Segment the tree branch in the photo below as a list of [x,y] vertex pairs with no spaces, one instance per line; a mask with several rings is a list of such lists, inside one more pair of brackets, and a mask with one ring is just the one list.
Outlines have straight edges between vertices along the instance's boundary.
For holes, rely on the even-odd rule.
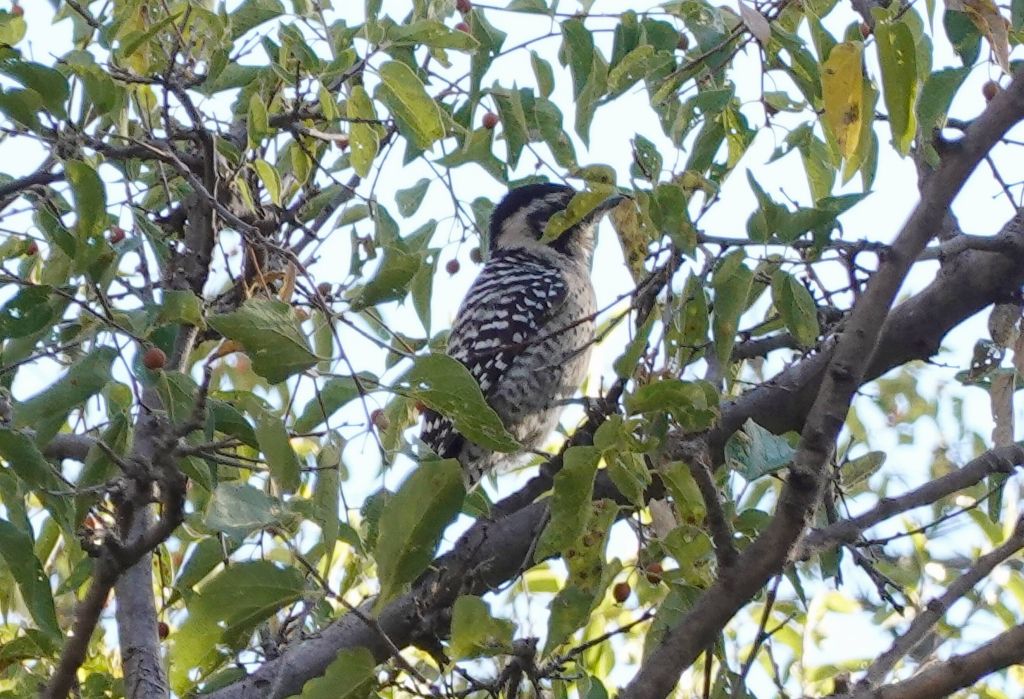
[[910,679],[875,689],[859,691],[832,699],[934,699],[948,696],[958,690],[969,687],[983,677],[1014,664],[1024,662],[1024,625],[1018,625],[997,636],[976,650],[966,654],[953,656],[944,661],[932,663]]
[[1024,546],[1024,516],[1018,521],[1012,534],[1003,544],[978,559],[976,563],[952,583],[941,596],[928,602],[924,611],[914,618],[908,629],[896,639],[890,649],[873,662],[856,686],[856,690],[869,690],[882,682],[899,660],[912,651],[925,637],[930,630],[953,604],[969,592],[997,566],[1012,556]]
[[1024,464],[1024,446],[1015,444],[1009,446],[993,448],[957,470],[944,475],[900,496],[882,499],[873,507],[859,516],[837,522],[826,527],[813,530],[806,535],[794,552],[793,559],[804,560],[823,548],[837,544],[852,543],[867,529],[895,515],[915,508],[934,503],[940,499],[974,485],[993,473],[1011,473],[1017,467]]
[[647,657],[633,681],[623,690],[622,699],[653,699],[667,696],[674,688],[682,671],[690,666],[727,623],[784,565],[819,497],[824,470],[855,393],[869,373],[871,359],[877,348],[891,304],[912,264],[942,224],[946,211],[973,169],[1010,128],[1024,117],[1024,71],[1020,71],[1009,87],[975,120],[935,173],[923,186],[921,198],[853,309],[850,320],[838,338],[808,417],[774,517],[758,538],[741,555],[737,565],[744,575],[720,578],[696,600],[692,609],[664,635],[660,643]]

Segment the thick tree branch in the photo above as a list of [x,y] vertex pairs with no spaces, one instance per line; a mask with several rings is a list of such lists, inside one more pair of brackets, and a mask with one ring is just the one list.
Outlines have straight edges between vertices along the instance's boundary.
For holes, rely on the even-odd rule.
[[741,555],[737,565],[744,575],[719,578],[694,604],[693,609],[665,634],[661,642],[648,656],[635,678],[620,696],[624,699],[654,699],[669,695],[683,670],[690,666],[727,623],[784,565],[819,497],[824,471],[854,395],[866,377],[891,305],[911,265],[943,222],[946,211],[974,168],[1011,127],[1024,118],[1024,73],[1019,73],[1009,87],[990,103],[989,108],[973,123],[922,189],[921,200],[901,230],[854,308],[850,320],[839,337],[811,409],[773,519],[758,538]]

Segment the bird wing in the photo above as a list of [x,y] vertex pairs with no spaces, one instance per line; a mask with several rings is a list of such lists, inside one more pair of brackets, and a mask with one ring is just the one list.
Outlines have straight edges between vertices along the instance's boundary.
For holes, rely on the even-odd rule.
[[[547,333],[558,329],[545,327],[549,319],[566,300],[568,287],[560,271],[534,256],[517,251],[491,260],[473,283],[456,317],[448,342],[448,354],[465,365],[479,384],[485,399],[493,395],[507,370],[525,349]],[[465,440],[454,428],[450,420],[432,410],[426,410],[421,439],[443,458],[453,458],[457,456]]]

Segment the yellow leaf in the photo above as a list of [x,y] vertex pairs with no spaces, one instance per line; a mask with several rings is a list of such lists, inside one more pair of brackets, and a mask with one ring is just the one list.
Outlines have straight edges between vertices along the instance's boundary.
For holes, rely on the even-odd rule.
[[834,46],[821,74],[824,108],[824,119],[826,127],[832,132],[843,158],[848,158],[856,152],[859,141],[863,116],[863,86],[862,57],[863,45],[859,42],[845,42]]

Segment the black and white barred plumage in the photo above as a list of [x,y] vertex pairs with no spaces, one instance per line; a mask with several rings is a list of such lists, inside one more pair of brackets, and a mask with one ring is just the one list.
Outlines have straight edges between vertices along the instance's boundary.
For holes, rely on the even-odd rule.
[[[540,447],[555,425],[564,402],[576,392],[586,372],[594,336],[595,297],[590,275],[596,223],[618,198],[608,201],[549,244],[539,242],[551,215],[565,208],[575,193],[571,187],[555,184],[534,184],[511,190],[493,212],[490,228],[490,256],[463,301],[454,321],[448,344],[448,354],[464,364],[480,384],[484,397],[526,451]],[[439,457],[460,459],[469,483],[475,483],[491,468],[510,455],[494,453],[463,438],[446,418],[428,409],[420,437]]]

